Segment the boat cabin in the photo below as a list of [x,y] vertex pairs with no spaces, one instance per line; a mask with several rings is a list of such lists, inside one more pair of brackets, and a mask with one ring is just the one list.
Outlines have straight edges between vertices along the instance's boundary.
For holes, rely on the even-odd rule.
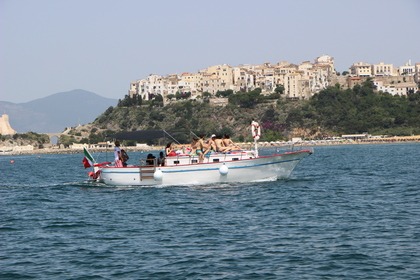
[[[215,163],[220,162],[237,161],[245,159],[252,159],[256,157],[254,151],[236,151],[238,152],[222,153],[212,153],[209,155],[205,155],[203,163]],[[165,166],[187,165],[194,164],[199,164],[199,157],[196,155],[192,156],[185,154],[180,154],[175,156],[167,156],[165,159]],[[154,159],[154,165],[157,166],[157,161]]]

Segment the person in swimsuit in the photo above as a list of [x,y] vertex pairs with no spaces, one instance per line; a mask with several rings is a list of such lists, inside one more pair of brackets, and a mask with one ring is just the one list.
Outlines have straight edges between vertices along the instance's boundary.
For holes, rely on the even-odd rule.
[[233,142],[230,138],[228,134],[225,134],[222,140],[223,140],[223,142],[225,146],[226,147],[230,147],[230,150],[241,150],[241,147],[240,147]]
[[201,137],[197,140],[196,145],[196,153],[199,157],[199,163],[203,163],[204,161],[204,155],[205,147],[206,147],[204,143],[203,137],[205,136],[201,135],[199,136]]
[[221,136],[216,136],[214,140],[215,145],[216,147],[216,151],[219,152],[227,152],[231,150],[231,147],[224,146],[226,145],[224,143]]
[[196,155],[197,146],[198,140],[199,139],[195,137],[194,136],[190,145],[191,149],[189,152],[190,155]]
[[208,139],[206,144],[205,147],[204,155],[205,155],[210,152],[213,151],[217,151],[217,148],[215,143],[216,135],[214,134],[213,133],[209,139]]

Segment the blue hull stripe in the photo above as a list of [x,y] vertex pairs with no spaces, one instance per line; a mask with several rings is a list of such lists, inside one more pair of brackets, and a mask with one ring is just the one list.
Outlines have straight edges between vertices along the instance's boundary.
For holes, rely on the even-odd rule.
[[[297,161],[299,161],[303,158],[296,158],[298,159],[285,160],[274,162],[270,162],[258,164],[240,166],[236,166],[228,167],[230,169],[238,169],[251,168],[260,166],[273,165],[281,163]],[[219,170],[219,166],[215,168],[203,168],[197,169],[177,170],[169,170],[161,169],[162,173],[178,173],[189,172],[210,171]],[[139,171],[133,171],[115,172],[110,170],[112,169],[105,169],[107,170],[103,173],[110,174],[114,173],[117,174],[139,174]]]
[[[271,165],[280,163],[296,161],[301,159],[294,159],[292,160],[286,160],[275,162],[265,163],[250,165],[241,166],[237,166],[227,167],[230,169],[238,169],[251,168],[261,166]],[[182,170],[160,170],[164,173],[176,173],[189,172],[204,171],[219,170],[219,168],[199,168],[201,169]]]

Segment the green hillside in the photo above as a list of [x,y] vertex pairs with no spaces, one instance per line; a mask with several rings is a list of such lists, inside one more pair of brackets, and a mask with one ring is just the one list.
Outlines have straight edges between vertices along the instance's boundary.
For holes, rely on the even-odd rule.
[[238,93],[226,92],[217,94],[228,98],[228,104],[224,106],[211,106],[207,94],[200,100],[181,99],[164,106],[161,98],[146,102],[139,99],[132,99],[127,96],[115,107],[110,107],[92,123],[71,132],[63,141],[71,141],[75,135],[82,142],[93,142],[103,141],[105,135],[120,131],[128,131],[150,129],[164,129],[171,132],[180,131],[185,132],[177,135],[177,140],[181,142],[189,142],[191,138],[190,131],[196,134],[230,134],[235,141],[251,141],[250,124],[252,120],[258,121],[262,127],[262,141],[288,140],[292,137],[301,137],[309,139],[315,139],[346,134],[367,132],[371,134],[403,135],[420,134],[420,92],[410,93],[407,97],[393,96],[387,93],[376,92],[371,81],[367,81],[362,85],[357,85],[353,89],[343,90],[338,87],[330,87],[313,96],[310,100],[285,100],[279,92],[268,97],[261,95],[259,90],[247,93]]

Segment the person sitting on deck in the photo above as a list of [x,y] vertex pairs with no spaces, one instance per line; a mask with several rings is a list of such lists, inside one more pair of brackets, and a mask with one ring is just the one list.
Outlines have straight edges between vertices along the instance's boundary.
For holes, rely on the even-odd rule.
[[165,164],[165,158],[163,153],[162,150],[159,154],[159,156],[157,160],[158,167],[159,166],[164,166]]
[[165,153],[167,157],[170,156],[175,156],[177,155],[174,149],[172,142],[168,143],[165,149]]
[[198,138],[194,137],[193,137],[191,142],[190,145],[189,155],[192,156],[197,155],[198,140],[199,140]]
[[217,151],[217,148],[215,143],[216,135],[214,134],[212,134],[210,138],[207,141],[207,143],[205,147],[206,148],[204,152],[204,156],[205,155],[211,152],[212,151]]
[[185,155],[186,151],[186,149],[185,145],[178,145],[175,150],[176,155]]
[[241,150],[241,147],[237,145],[231,140],[229,135],[227,134],[225,134],[222,140],[223,140],[223,144],[224,142],[225,147],[228,147],[232,150]]
[[224,142],[223,141],[221,136],[216,136],[214,140],[214,142],[216,147],[216,151],[219,152],[227,152],[231,150],[233,148],[225,146]]
[[147,155],[146,164],[149,165],[155,165],[155,158],[157,157],[153,156],[154,155],[150,153]]

